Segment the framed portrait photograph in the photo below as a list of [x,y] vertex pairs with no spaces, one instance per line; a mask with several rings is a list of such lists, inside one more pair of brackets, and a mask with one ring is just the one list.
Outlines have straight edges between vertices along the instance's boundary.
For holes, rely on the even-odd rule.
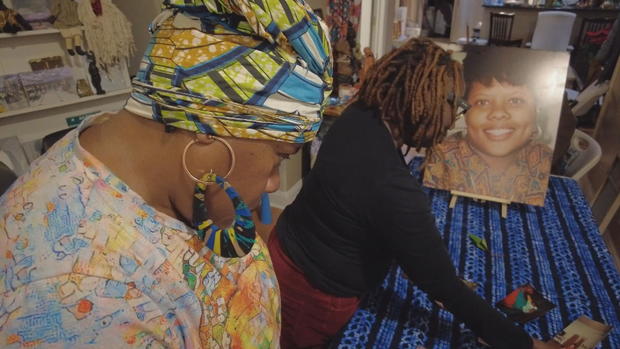
[[461,116],[441,144],[433,148],[428,157],[424,174],[424,185],[433,188],[448,190],[459,195],[476,197],[505,203],[509,202],[543,206],[546,193],[561,111],[569,58],[569,54],[564,52],[553,52],[520,48],[485,46],[465,46],[460,54],[464,56],[463,66],[466,89],[463,96],[454,96],[451,102],[460,112]]

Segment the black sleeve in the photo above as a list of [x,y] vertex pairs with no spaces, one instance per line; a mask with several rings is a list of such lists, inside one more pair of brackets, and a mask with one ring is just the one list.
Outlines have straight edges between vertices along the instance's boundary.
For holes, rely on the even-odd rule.
[[532,349],[532,341],[528,334],[471,290],[457,277],[455,269],[439,234],[425,194],[409,174],[398,174],[391,177],[376,186],[372,208],[373,212],[368,212],[375,230],[381,233],[377,238],[382,240],[383,246],[394,255],[397,262],[403,269],[412,282],[428,294],[431,299],[442,302],[444,306],[477,335],[494,348]]

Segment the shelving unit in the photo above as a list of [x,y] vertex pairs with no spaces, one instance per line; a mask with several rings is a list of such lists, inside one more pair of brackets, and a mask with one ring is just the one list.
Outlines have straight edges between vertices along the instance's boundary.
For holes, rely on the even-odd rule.
[[38,30],[22,31],[14,34],[6,33],[0,33],[0,39],[21,38],[32,36],[48,35],[53,34],[60,34],[59,30],[55,29],[40,29],[42,30]]
[[8,33],[0,33],[0,40],[3,39],[21,38],[33,36],[51,35],[55,35],[56,34],[60,35],[60,31],[58,29],[52,28],[48,28],[50,29],[43,29],[23,31],[18,32],[14,34]]
[[[0,139],[16,136],[24,147],[36,148],[40,143],[41,138],[49,134],[72,126],[75,121],[85,116],[97,113],[118,111],[123,106],[131,92],[129,75],[127,66],[124,62],[115,67],[111,67],[108,72],[100,71],[102,88],[107,92],[105,94],[79,98],[77,94],[73,97],[67,97],[66,101],[54,100],[48,100],[50,104],[33,106],[12,110],[8,110],[0,114]],[[73,77],[76,81],[80,79],[92,80],[88,70],[88,60],[83,56],[71,56],[67,54],[65,42],[58,29],[50,28],[18,32],[14,34],[0,33],[0,75],[9,75],[32,71],[29,61],[48,57],[61,56],[64,67],[71,68]],[[10,1],[5,0],[5,4],[11,8],[15,8]]]
[[52,109],[59,108],[76,104],[85,103],[101,99],[108,98],[121,95],[128,95],[131,91],[131,89],[125,89],[121,90],[112,91],[103,95],[95,95],[81,98],[65,102],[55,104],[32,107],[0,113],[0,119],[7,118],[30,113]]

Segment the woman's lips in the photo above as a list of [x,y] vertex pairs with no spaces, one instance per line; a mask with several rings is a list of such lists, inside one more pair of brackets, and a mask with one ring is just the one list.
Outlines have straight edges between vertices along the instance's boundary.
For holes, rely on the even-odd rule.
[[514,128],[491,128],[489,129],[485,129],[484,132],[487,137],[491,140],[496,141],[500,141],[508,139],[512,134],[514,132]]

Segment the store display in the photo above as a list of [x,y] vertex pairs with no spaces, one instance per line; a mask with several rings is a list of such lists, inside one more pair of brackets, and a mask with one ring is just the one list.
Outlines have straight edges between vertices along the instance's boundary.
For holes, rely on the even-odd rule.
[[19,77],[29,102],[30,106],[35,106],[48,105],[64,101],[73,100],[78,97],[74,89],[75,84],[71,68],[65,67],[61,68],[43,70],[32,72],[20,73]]
[[47,29],[52,27],[52,16],[50,12],[50,0],[19,0],[13,2],[17,10],[32,27],[35,30]]
[[350,30],[354,31],[353,36],[356,36],[359,26],[359,22],[361,14],[361,0],[328,0],[329,14],[327,21],[330,29],[330,35],[333,42],[337,42],[341,39],[347,38],[348,35],[351,35]]
[[38,59],[32,59],[28,61],[32,70],[35,71],[49,69],[59,68],[64,66],[63,62],[62,57],[58,56],[53,56],[51,57],[46,57]]
[[[60,127],[77,123],[85,116],[107,109],[121,108],[129,92],[130,82],[126,60],[108,68],[111,75],[101,73],[102,89],[116,92],[114,96],[109,95],[104,98],[95,95],[95,87],[91,84],[87,57],[70,57],[64,49],[65,41],[59,32],[61,28],[56,29],[52,25],[53,20],[51,14],[52,0],[10,0],[3,3],[25,17],[26,25],[31,25],[36,32],[19,33],[14,39],[11,35],[2,34],[0,40],[0,112],[1,118],[6,135],[18,135],[27,163],[35,160],[40,157],[42,148],[41,135],[55,131]],[[0,140],[0,158],[5,151],[2,138]],[[4,8],[2,0],[0,0],[0,25]],[[10,153],[8,157],[15,163]],[[17,170],[18,176],[23,171]],[[22,81],[27,85],[25,90]]]
[[85,55],[85,53],[82,47],[82,24],[79,18],[77,9],[78,5],[74,0],[52,0],[52,6],[51,11],[54,18],[53,26],[59,30],[65,41],[67,52],[72,56],[76,54]]
[[5,109],[12,110],[16,110],[28,107],[28,101],[26,97],[25,92],[18,75],[16,74],[0,76],[0,102],[4,107]]
[[97,59],[97,67],[105,71],[110,66],[115,65],[123,61],[127,61],[133,54],[135,50],[135,45],[130,23],[124,14],[109,0],[94,1],[85,0],[79,2],[77,9],[80,21],[84,27],[84,32],[89,49],[92,50]]
[[32,26],[16,11],[5,6],[2,0],[0,0],[0,33],[16,33],[20,31],[27,30],[32,30]]
[[333,46],[334,58],[334,87],[338,92],[340,85],[355,85],[359,80],[359,76],[361,68],[361,63],[362,59],[356,38],[356,33],[351,22],[349,22],[348,25],[349,29],[346,36],[337,41]]

